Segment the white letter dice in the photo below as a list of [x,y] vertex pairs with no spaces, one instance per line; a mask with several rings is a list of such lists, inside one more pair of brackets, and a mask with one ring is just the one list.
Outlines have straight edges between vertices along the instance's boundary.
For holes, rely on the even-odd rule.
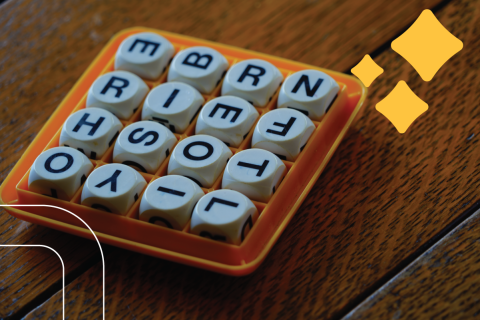
[[245,100],[234,96],[222,96],[214,99],[208,102],[201,110],[196,126],[196,134],[205,134],[213,136],[221,140],[229,146],[238,147],[244,139],[250,130],[253,124],[259,115],[255,108]]
[[229,161],[223,175],[222,188],[235,190],[247,196],[251,199],[264,202],[268,202],[280,183],[282,178],[285,174],[286,168],[283,162],[276,156],[272,153],[268,151],[260,149],[248,149],[235,154]]
[[93,165],[85,155],[75,149],[64,147],[56,147],[43,152],[37,158],[31,168],[28,180],[28,187],[30,191],[43,194],[64,200],[70,200],[85,180],[89,172],[93,169]]
[[192,86],[202,93],[208,94],[212,92],[221,79],[221,78],[228,67],[228,63],[225,57],[215,50],[207,47],[197,46],[199,47],[193,47],[180,51],[174,58],[170,66],[168,77],[168,81],[178,81],[190,84]]
[[252,148],[258,148],[267,150],[275,154],[282,160],[294,161],[302,150],[311,134],[314,130],[315,126],[311,120],[302,113],[293,109],[277,109],[263,115],[256,125],[252,139]]
[[187,138],[179,142],[175,148],[171,156],[168,167],[168,175],[172,174],[185,176],[196,182],[202,187],[211,187],[224,168],[228,160],[232,155],[231,150],[221,141],[214,137],[203,135],[196,135]]
[[157,179],[150,184],[148,186],[142,197],[139,213],[139,219],[173,229],[179,230],[183,230],[190,218],[193,209],[197,202],[204,194],[201,188],[195,183],[189,179],[182,176],[174,175],[169,175]]
[[98,159],[103,156],[106,151],[113,143],[116,137],[123,126],[121,122],[112,114],[104,109],[94,108],[89,108],[80,110],[69,116],[62,128],[59,144],[77,149],[92,159]]
[[123,164],[107,164],[94,170],[87,179],[81,195],[81,204],[87,206],[97,209],[122,215],[126,214],[135,201],[137,200],[146,183],[145,179],[135,170]]
[[115,144],[113,155],[113,161],[134,167],[145,173],[154,173],[173,149],[173,147],[177,140],[175,136],[166,128],[161,124],[151,121],[140,121],[127,126],[120,134]]
[[174,133],[183,133],[189,125],[194,119],[204,101],[203,96],[194,88],[190,85],[178,82],[169,82],[156,87],[150,92],[145,100],[142,111],[142,120],[154,120],[164,125]]
[[116,54],[115,63],[115,69],[129,71],[145,79],[152,80],[157,79],[165,69],[167,65],[174,53],[174,47],[168,40],[157,34],[149,32],[145,32],[130,36],[121,43]]
[[256,59],[252,59],[242,61],[232,66],[227,73],[224,82],[223,82],[221,94],[224,95],[231,95],[240,97],[250,102],[259,107],[264,107],[271,99],[273,95],[283,80],[283,76],[279,70],[273,65],[267,61]]
[[278,108],[290,108],[299,110],[313,120],[319,120],[325,113],[335,98],[339,90],[339,86],[333,78],[323,72],[315,70],[303,70],[288,76],[281,88],[279,95],[277,104]]
[[124,71],[114,71],[103,75],[96,79],[88,92],[86,106],[87,108],[94,107],[102,108],[111,112],[119,118],[125,120],[131,117],[140,104],[142,100],[146,95],[149,89],[145,82],[132,73]]
[[252,201],[237,191],[229,190],[217,190],[207,194],[200,199],[193,212],[191,222],[191,233],[204,237],[237,245],[241,244],[255,222],[258,216],[258,212]]

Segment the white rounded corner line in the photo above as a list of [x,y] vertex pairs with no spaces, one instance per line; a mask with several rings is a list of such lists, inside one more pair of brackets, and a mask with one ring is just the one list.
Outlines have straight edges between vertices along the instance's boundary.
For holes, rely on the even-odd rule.
[[[100,243],[97,237],[89,225],[82,219],[72,212],[63,208],[57,206],[38,204],[40,205],[26,204],[0,204],[0,207],[47,207],[59,209],[69,213],[74,216],[82,222],[90,231],[93,235],[99,247],[102,259],[102,291],[103,319],[105,320],[105,263],[103,251],[101,247]],[[48,246],[44,245],[31,244],[7,245],[0,244],[0,247],[42,247],[47,248],[51,250],[56,253],[60,260],[62,264],[62,269],[63,273],[62,280],[63,287],[62,292],[63,303],[62,307],[63,315],[63,319],[65,319],[65,268],[64,263],[60,255],[52,248]]]
[[45,245],[32,244],[28,244],[8,245],[0,244],[0,247],[42,247],[47,248],[54,252],[59,258],[62,264],[62,303],[63,319],[65,319],[65,268],[63,260],[57,251],[50,247]]

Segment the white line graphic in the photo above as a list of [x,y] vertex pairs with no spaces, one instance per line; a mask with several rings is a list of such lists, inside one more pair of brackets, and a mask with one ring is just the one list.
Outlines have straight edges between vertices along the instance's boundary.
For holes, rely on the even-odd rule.
[[[0,207],[47,207],[59,209],[63,211],[67,212],[74,216],[78,219],[90,230],[98,244],[100,250],[102,261],[102,295],[103,301],[102,299],[103,311],[103,319],[105,320],[105,263],[103,251],[101,247],[100,243],[97,237],[93,231],[88,224],[74,213],[70,211],[60,207],[51,205],[46,205],[40,204],[36,205],[30,204],[10,204],[6,205],[0,205]],[[63,287],[64,285],[63,292],[63,319],[65,319],[65,308],[64,306],[65,302],[64,295],[65,289],[64,276],[63,278]],[[46,247],[52,250],[59,256],[63,267],[63,261],[58,253],[50,247],[42,245],[24,245],[27,246],[39,246]],[[23,246],[21,245],[3,245],[6,246]],[[65,272],[63,268],[63,273]]]
[[42,247],[47,248],[53,251],[59,258],[62,264],[62,303],[63,319],[65,319],[65,268],[63,260],[56,250],[48,246],[44,245],[31,244],[7,245],[0,244],[0,247]]

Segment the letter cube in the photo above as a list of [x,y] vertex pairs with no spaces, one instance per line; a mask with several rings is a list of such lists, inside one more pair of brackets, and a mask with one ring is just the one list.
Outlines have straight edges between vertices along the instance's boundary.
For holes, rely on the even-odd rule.
[[220,81],[224,73],[228,67],[228,62],[225,57],[215,50],[207,47],[197,46],[180,51],[174,58],[171,63],[168,75],[168,81],[177,81],[189,84],[202,93],[210,94]]
[[120,131],[123,126],[121,122],[111,112],[98,108],[88,108],[79,110],[68,117],[62,128],[59,141],[60,145],[63,146],[75,148],[92,159],[98,159],[103,156],[106,151],[114,142]]
[[90,174],[85,183],[81,197],[81,204],[87,206],[97,209],[113,213],[122,215],[126,214],[135,201],[138,199],[141,192],[146,185],[146,182],[142,175],[130,167],[122,164],[106,164],[96,169]]
[[262,116],[258,122],[255,128],[252,139],[252,148],[258,148],[267,150],[273,153],[283,160],[294,161],[303,149],[306,144],[308,139],[316,127],[309,118],[299,111],[292,109],[285,108],[271,111]]
[[315,70],[302,70],[291,75],[286,79],[281,88],[277,103],[278,108],[290,108],[299,110],[313,120],[318,120],[322,117],[333,102],[339,91],[339,86],[333,78],[323,72]]
[[258,212],[252,201],[242,194],[236,191],[223,189],[211,192],[202,197],[198,202],[192,214],[191,223],[191,233],[204,237],[219,241],[223,241],[227,243],[238,245],[242,242],[255,223],[258,217]]
[[286,166],[277,156],[270,152],[262,149],[248,149],[235,154],[229,161],[223,174],[222,189],[228,189],[235,190],[245,195],[251,199],[264,202],[268,202],[278,187],[286,171]]
[[144,32],[132,35],[123,40],[118,49],[115,58],[115,70],[122,70],[131,72],[145,79],[152,80],[157,79],[165,69],[173,55],[175,50],[172,44],[163,37],[155,33],[149,32]]
[[224,95],[231,95],[240,97],[250,102],[254,105],[260,107],[264,107],[271,99],[283,80],[283,76],[279,70],[273,65],[266,61],[258,59],[248,59],[240,62],[232,66],[228,71],[223,82],[221,94]]
[[179,142],[171,155],[168,167],[168,175],[172,174],[185,176],[193,180],[201,187],[211,187],[224,168],[228,160],[232,155],[232,151],[221,141],[214,137],[206,135],[194,135]]
[[30,191],[47,195],[56,198],[69,201],[87,178],[87,176],[93,168],[91,161],[83,154],[77,150],[66,147],[57,147],[45,151],[38,156],[31,167],[28,180],[28,187]]
[[196,89],[189,85],[179,82],[169,82],[156,87],[150,92],[145,100],[142,111],[142,120],[151,120],[156,121],[164,125],[174,133],[183,133],[195,117],[200,110],[201,106],[204,102],[204,98]]
[[253,124],[259,115],[256,109],[244,99],[232,96],[222,96],[209,101],[202,109],[196,124],[196,134],[205,134],[213,136],[219,139],[229,146],[238,147],[244,139],[250,130]]
[[168,175],[155,180],[148,186],[141,199],[139,214],[139,219],[145,221],[173,229],[182,230],[187,224],[191,216],[192,211],[197,202],[204,194],[201,188],[195,183],[189,179],[178,175]]
[[87,108],[95,107],[105,109],[111,112],[120,119],[126,120],[130,118],[137,109],[147,93],[149,89],[145,82],[135,74],[125,71],[114,71],[103,75],[96,79],[90,88],[88,92],[86,104]]
[[115,144],[113,154],[113,161],[119,163],[131,166],[145,173],[154,173],[172,150],[177,140],[173,133],[162,125],[152,121],[139,121],[127,126],[120,134]]

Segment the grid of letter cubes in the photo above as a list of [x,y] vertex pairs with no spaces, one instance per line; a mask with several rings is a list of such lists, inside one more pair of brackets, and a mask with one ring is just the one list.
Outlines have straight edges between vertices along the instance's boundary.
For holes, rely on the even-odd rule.
[[209,47],[175,47],[166,39],[155,33],[139,33],[126,38],[119,47],[114,60],[93,83],[84,100],[69,117],[62,127],[57,147],[46,150],[35,161],[29,173],[29,190],[38,193],[116,214],[124,215],[169,228],[232,244],[240,244],[253,226],[263,207],[274,195],[288,171],[302,151],[322,117],[333,103],[340,87],[329,75],[316,70],[304,70],[295,73],[279,69],[267,61],[254,59],[240,61],[233,57],[226,57]]

